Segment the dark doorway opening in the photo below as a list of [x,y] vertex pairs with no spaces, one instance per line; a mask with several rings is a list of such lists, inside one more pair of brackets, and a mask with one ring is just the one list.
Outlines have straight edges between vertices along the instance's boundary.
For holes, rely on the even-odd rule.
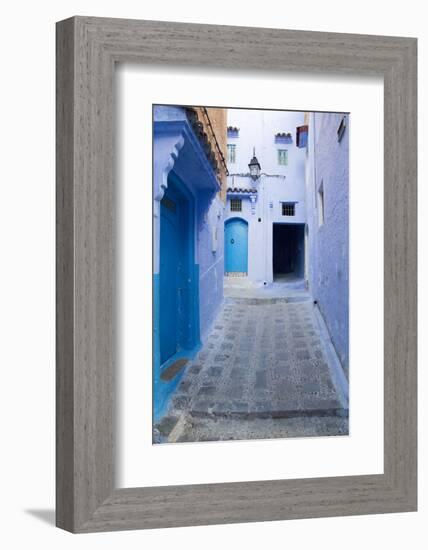
[[305,255],[304,244],[305,240],[304,236],[305,224],[291,224],[273,223],[273,273],[274,279],[295,279],[304,277],[304,269]]

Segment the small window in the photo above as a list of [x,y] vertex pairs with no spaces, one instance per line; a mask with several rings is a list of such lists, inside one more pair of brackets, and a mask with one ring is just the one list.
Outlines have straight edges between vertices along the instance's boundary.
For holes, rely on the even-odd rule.
[[228,162],[231,163],[235,163],[236,161],[236,145],[234,144],[229,144],[227,145],[228,157]]
[[241,212],[242,210],[242,200],[240,199],[231,199],[230,202],[230,211],[237,212]]
[[295,203],[282,203],[282,215],[285,216],[294,216],[295,214]]
[[278,149],[278,164],[281,165],[287,166],[288,164],[288,150],[284,149]]
[[317,195],[318,201],[318,215],[319,227],[323,225],[324,221],[325,212],[324,211],[325,206],[324,201],[324,195],[323,182],[321,182],[321,184],[318,190],[318,197]]
[[299,148],[303,148],[307,147],[308,143],[308,125],[304,125],[296,128],[296,146]]

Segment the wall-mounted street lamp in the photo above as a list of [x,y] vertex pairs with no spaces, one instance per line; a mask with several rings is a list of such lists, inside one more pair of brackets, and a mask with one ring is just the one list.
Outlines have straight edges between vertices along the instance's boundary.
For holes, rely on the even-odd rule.
[[250,175],[253,180],[255,180],[259,178],[261,173],[261,167],[259,162],[255,155],[255,148],[253,148],[253,157],[250,162],[249,165]]

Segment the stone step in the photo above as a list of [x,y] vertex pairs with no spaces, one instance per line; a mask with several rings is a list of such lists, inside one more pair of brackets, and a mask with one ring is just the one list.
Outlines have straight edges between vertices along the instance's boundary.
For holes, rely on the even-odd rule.
[[246,419],[289,418],[330,417],[349,418],[349,410],[338,406],[330,406],[335,404],[327,401],[326,406],[315,407],[310,409],[288,408],[285,406],[265,406],[264,404],[258,407],[250,407],[243,403],[236,403],[232,406],[229,404],[218,404],[211,406],[209,403],[203,402],[193,404],[186,412],[191,416],[197,418],[233,418]]
[[227,298],[226,303],[228,304],[233,303],[237,304],[254,305],[270,305],[280,303],[300,303],[311,302],[311,296],[288,296],[290,297],[253,298],[231,297]]

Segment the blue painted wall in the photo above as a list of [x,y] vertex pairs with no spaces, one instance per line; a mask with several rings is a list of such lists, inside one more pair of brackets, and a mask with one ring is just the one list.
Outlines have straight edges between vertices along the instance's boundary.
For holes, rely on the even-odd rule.
[[[178,107],[156,106],[154,112],[154,258],[153,299],[153,353],[154,414],[155,422],[166,410],[170,399],[184,372],[167,383],[161,379],[161,371],[181,357],[192,358],[200,348],[201,338],[205,338],[223,301],[223,217],[224,205],[217,195],[219,184],[215,173],[187,117],[186,110]],[[173,228],[171,213],[165,205],[172,200],[183,215],[177,225]],[[179,288],[179,292],[171,291],[170,287]],[[171,311],[176,305],[176,315]]]
[[202,343],[206,339],[223,301],[224,248],[224,203],[217,195],[208,206],[203,201],[199,201],[197,212],[197,252],[199,271],[200,336]]
[[[349,368],[349,116],[347,116],[347,127],[341,141],[338,141],[337,130],[342,119],[343,114],[321,113],[310,113],[309,118],[309,128],[306,177],[307,187],[309,259],[311,268],[309,275],[309,285],[312,295],[316,299],[345,372],[347,375]],[[321,184],[324,197],[324,221],[320,224],[320,194]]]

